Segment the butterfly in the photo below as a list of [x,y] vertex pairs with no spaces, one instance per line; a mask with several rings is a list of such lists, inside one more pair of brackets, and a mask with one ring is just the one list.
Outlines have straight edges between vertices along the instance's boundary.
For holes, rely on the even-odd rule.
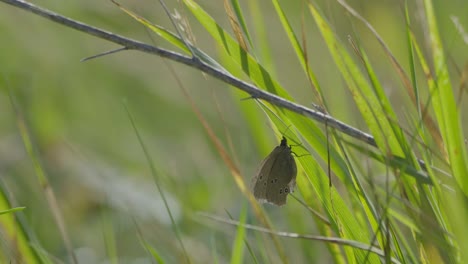
[[287,146],[287,139],[283,136],[280,145],[274,148],[272,152],[263,160],[256,174],[253,179],[253,193],[255,198],[261,203],[270,203],[279,206],[286,204],[287,195],[293,191],[296,185],[297,167],[291,150],[291,146]]

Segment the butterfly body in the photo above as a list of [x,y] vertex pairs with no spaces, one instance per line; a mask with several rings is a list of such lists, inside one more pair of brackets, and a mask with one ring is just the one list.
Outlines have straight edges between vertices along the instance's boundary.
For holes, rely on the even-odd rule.
[[262,203],[269,203],[281,206],[285,204],[286,202],[287,195],[294,190],[296,183],[297,167],[291,151],[291,147],[287,145],[287,140],[283,137],[280,145],[275,148],[263,161],[253,180],[254,185],[253,190],[254,195],[257,200]]

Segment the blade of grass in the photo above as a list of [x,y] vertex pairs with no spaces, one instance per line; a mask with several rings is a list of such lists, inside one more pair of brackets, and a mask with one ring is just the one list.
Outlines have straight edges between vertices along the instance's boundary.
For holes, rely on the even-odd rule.
[[[368,73],[374,87],[371,87],[357,65],[351,58],[351,57],[340,42],[335,36],[331,28],[314,5],[309,4],[309,8],[318,26],[334,60],[344,79],[367,125],[374,136],[381,152],[385,155],[393,155],[414,157],[410,151],[408,154],[408,146],[399,128],[391,125],[387,118],[387,113],[394,117],[393,111],[389,104],[383,91],[370,66],[366,61],[365,56],[362,57],[367,68]],[[406,183],[406,189],[411,190],[412,183],[409,178],[404,177],[402,181]],[[357,190],[364,191],[358,181],[357,177],[353,177],[357,185]],[[369,205],[369,199],[366,198],[363,206]],[[410,200],[417,199],[413,193]],[[370,212],[372,211],[369,207],[366,211]],[[382,244],[384,240],[379,240]],[[382,102],[388,102],[383,104]]]
[[352,60],[350,56],[343,46],[335,36],[331,28],[313,4],[309,4],[309,9],[322,33],[322,35],[328,46],[329,50],[335,61],[335,63],[339,69],[359,109],[375,139],[380,150],[384,153],[391,153],[395,155],[403,156],[404,154],[393,132],[393,130],[389,124],[376,97],[374,96],[374,92],[357,66]]
[[164,264],[165,262],[157,250],[147,242],[142,233],[136,222],[135,223],[137,232],[139,240],[144,249],[152,256],[154,261],[158,264]]
[[439,34],[436,20],[432,4],[430,0],[424,0],[424,3],[430,35],[430,41],[432,54],[434,62],[435,84],[430,86],[430,91],[433,96],[431,102],[438,122],[441,128],[443,138],[448,152],[453,174],[464,194],[468,196],[468,169],[468,158],[464,142],[462,127],[460,125],[460,119],[454,97],[450,79],[446,63],[443,46]]
[[258,264],[259,264],[259,262],[251,246],[250,245],[246,239],[245,242],[245,243],[251,257],[252,257],[253,263]]
[[190,55],[192,50],[194,56],[201,59],[208,64],[217,69],[221,71],[225,71],[224,68],[209,56],[197,48],[187,43],[189,47],[188,49],[183,40],[175,34],[158,25],[154,25],[149,21],[142,17],[127,9],[121,5],[114,1],[111,1],[116,5],[123,11],[133,18],[170,43],[179,48]]
[[414,177],[416,181],[422,184],[427,184],[432,185],[434,184],[432,180],[425,172],[413,167],[406,159],[397,156],[389,157],[385,156],[380,153],[378,153],[360,145],[350,141],[346,141],[346,144],[353,148],[357,150],[368,157],[381,162],[382,163],[388,162],[390,166],[403,169],[402,173],[403,172],[410,176]]
[[185,46],[184,42],[176,35],[172,33],[160,26],[152,24],[151,22],[140,16],[129,10],[121,5],[115,1],[111,0],[116,6],[131,17],[145,26],[172,44],[188,54],[190,54],[190,53],[189,49]]
[[408,160],[408,162],[414,164],[413,166],[419,167],[415,154],[412,151],[406,139],[400,126],[397,122],[393,122],[393,120],[398,120],[396,113],[393,109],[388,97],[385,93],[384,89],[379,80],[370,62],[364,49],[359,45],[356,49],[366,69],[367,73],[372,85],[373,90],[375,93],[377,102],[379,102],[382,109],[383,114],[387,118],[389,126],[390,126],[402,150],[405,154],[405,156]]
[[15,212],[24,210],[27,207],[14,207],[16,208],[12,208],[5,210],[0,210],[0,215],[5,214],[13,213]]
[[233,7],[235,14],[244,34],[245,34],[250,46],[253,47],[253,43],[248,29],[246,23],[243,13],[238,0],[231,0],[231,4]]
[[68,255],[73,263],[78,264],[77,258],[74,252],[72,243],[68,234],[67,229],[54,192],[50,185],[45,172],[40,161],[39,155],[36,151],[33,143],[23,115],[22,114],[19,107],[14,101],[13,94],[9,90],[10,102],[16,114],[16,119],[20,135],[27,153],[31,160],[40,186],[46,198],[48,205],[65,246]]
[[[343,0],[337,0],[339,4],[343,6],[349,13],[364,23],[364,24],[376,38],[383,48],[386,54],[389,58],[392,64],[399,75],[408,94],[412,100],[415,105],[416,103],[416,96],[414,92],[414,89],[411,85],[411,83],[405,72],[403,68],[393,55],[388,47],[380,36],[370,23],[369,23]],[[439,130],[437,126],[431,116],[423,112],[423,121],[425,125],[428,129],[438,146],[442,151],[443,145]],[[416,107],[421,108],[421,105]]]
[[290,24],[281,6],[277,0],[272,0],[273,4],[282,24],[283,28],[284,29],[300,63],[303,69],[311,83],[317,94],[319,95],[318,100],[323,101],[323,96],[322,91],[315,75],[308,65],[305,49],[307,47],[302,48],[299,41]]
[[114,230],[112,223],[112,219],[105,213],[104,212],[101,216],[101,227],[102,225],[103,238],[106,250],[105,251],[107,255],[108,261],[112,264],[118,264],[118,257],[117,248]]
[[172,227],[181,248],[183,252],[185,259],[188,263],[192,263],[191,259],[187,252],[181,237],[180,231],[176,224],[170,208],[167,201],[160,183],[158,176],[158,172],[155,166],[145,145],[137,127],[134,119],[128,108],[127,104],[124,101],[123,104],[135,133],[135,134],[147,160],[148,164],[150,167],[152,176],[159,193],[163,201],[167,212],[170,218]]
[[262,47],[257,51],[257,55],[259,55],[259,60],[263,62],[264,66],[274,77],[275,73],[271,49],[269,43],[270,43],[267,34],[270,30],[265,26],[263,13],[258,0],[249,0],[248,3],[250,11],[250,18],[252,19],[253,25],[258,47]]
[[41,247],[39,245],[35,244],[31,244],[31,248],[33,248],[38,257],[38,261],[34,262],[30,262],[32,263],[35,263],[52,264],[62,263],[59,259],[55,258],[52,256]]
[[[414,58],[414,50],[412,38],[410,15],[409,14],[410,11],[408,6],[408,2],[409,1],[405,0],[405,12],[406,30],[407,42],[410,71],[411,76],[412,86],[414,90],[414,99],[417,109],[419,120],[423,120],[423,114],[422,112],[420,99],[419,88],[417,84],[416,73]],[[424,127],[421,127],[421,132],[425,134],[425,130]]]
[[[236,232],[236,236],[233,245],[230,264],[238,264],[243,263],[244,255],[244,242],[246,238],[246,232],[245,227],[239,225]],[[244,205],[241,210],[240,215],[239,222],[245,224],[247,217],[247,207]]]
[[224,7],[230,22],[231,27],[238,42],[243,49],[247,51],[248,47],[243,35],[243,33],[239,24],[238,19],[234,14],[234,11],[233,11],[231,6],[228,1],[229,0],[224,0]]
[[[382,213],[378,212],[379,201],[376,197],[375,202],[370,198],[370,193],[374,190],[367,191],[362,182],[360,175],[358,175],[360,170],[356,164],[357,162],[353,163],[350,157],[353,157],[349,152],[348,148],[344,146],[343,142],[339,142],[340,149],[347,161],[351,176],[352,186],[347,185],[351,192],[354,191],[355,195],[351,196],[362,209],[365,214],[367,218],[366,220],[374,232],[374,234],[371,243],[372,245],[377,238],[381,247],[384,247],[384,243],[385,237],[380,233],[381,229],[380,222],[382,218]],[[366,262],[368,258],[366,255]]]
[[156,249],[147,243],[147,242],[144,241],[142,242],[144,247],[151,255],[152,256],[154,261],[159,264],[163,264],[165,263]]
[[[27,263],[41,263],[40,258],[36,253],[34,249],[31,245],[32,241],[28,235],[26,229],[13,212],[21,211],[26,207],[17,207],[12,209],[7,195],[10,191],[6,189],[4,184],[0,182],[0,210],[1,208],[0,224],[2,231],[1,243],[5,245],[1,246],[3,252],[0,252],[0,261],[3,260],[7,262],[12,260],[12,258],[16,260],[21,260]],[[14,252],[7,252],[8,248],[14,248]]]
[[[388,156],[401,156],[408,160],[410,164],[414,163],[414,155],[408,146],[400,128],[392,125],[389,121],[387,112],[394,116],[391,106],[387,103],[382,106],[378,96],[379,92],[384,99],[385,96],[376,79],[371,68],[367,67],[373,86],[370,86],[357,65],[353,61],[348,53],[340,42],[336,37],[328,24],[315,6],[309,4],[310,9],[335,61],[337,66],[346,82],[349,89],[367,125],[374,136],[382,154]],[[415,180],[408,177],[401,177],[399,169],[393,168],[393,174],[397,176],[402,185],[400,191],[402,196],[407,198],[413,203],[418,204],[425,199],[422,191],[414,189]],[[368,67],[371,64],[366,63]]]
[[[462,259],[468,259],[468,237],[465,230],[464,224],[468,218],[468,212],[466,206],[466,199],[468,195],[468,165],[468,158],[464,140],[464,135],[454,97],[449,74],[444,53],[444,49],[440,37],[433,6],[431,1],[424,0],[424,5],[429,33],[435,79],[429,87],[431,94],[431,104],[433,108],[440,127],[450,162],[452,172],[458,187],[465,195],[458,194],[455,201],[449,204],[451,208],[449,214],[454,216],[449,218],[454,224],[454,233],[457,237],[459,249]],[[429,82],[432,75],[426,75]],[[458,213],[454,214],[455,210]]]

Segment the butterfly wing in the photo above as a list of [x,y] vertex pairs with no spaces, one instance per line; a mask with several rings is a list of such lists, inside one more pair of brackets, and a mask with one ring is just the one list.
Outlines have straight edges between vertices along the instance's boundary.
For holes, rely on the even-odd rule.
[[278,156],[282,151],[282,146],[277,146],[262,162],[254,177],[252,182],[253,186],[253,192],[255,197],[260,203],[267,202],[267,194],[268,178],[270,174]]
[[285,146],[279,146],[280,149],[270,171],[269,176],[267,180],[266,199],[267,202],[280,206],[286,204],[287,195],[292,192],[295,186],[296,177],[297,173],[297,167],[293,156],[289,147]]

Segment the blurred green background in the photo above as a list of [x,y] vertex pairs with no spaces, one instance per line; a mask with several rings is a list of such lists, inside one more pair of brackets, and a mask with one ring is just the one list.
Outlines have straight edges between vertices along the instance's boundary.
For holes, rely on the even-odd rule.
[[[227,217],[226,210],[237,219],[242,206],[247,206],[247,202],[182,93],[175,79],[161,58],[133,51],[126,51],[81,63],[83,58],[119,47],[113,44],[51,22],[32,14],[0,3],[0,177],[12,201],[12,206],[25,206],[24,219],[42,248],[52,256],[67,262],[67,254],[31,161],[25,150],[18,127],[16,115],[9,98],[10,92],[27,125],[49,182],[55,193],[76,253],[81,263],[109,263],[107,239],[112,236],[120,263],[152,263],[139,241],[136,226],[169,263],[181,262],[180,252],[165,208],[153,180],[150,169],[124,107],[125,101],[159,172],[158,176],[190,256],[198,263],[212,263],[214,250],[222,263],[228,262],[236,227],[217,224],[196,215],[197,210]],[[219,138],[228,146],[227,130],[234,147],[230,152],[236,159],[247,184],[264,156],[279,143],[279,137],[270,128],[266,117],[254,127],[249,126],[239,105],[249,104],[263,112],[253,100],[239,100],[248,94],[239,95],[233,88],[198,71],[176,63],[169,62]],[[308,106],[315,102],[307,80],[282,29],[270,1],[241,1],[256,47],[255,52],[263,63],[301,104]],[[296,34],[300,35],[303,15],[310,63],[325,91],[333,116],[355,127],[362,127],[362,122],[336,69],[311,17],[300,1],[281,1]],[[68,17],[135,39],[173,49],[119,9],[109,1],[42,1],[33,3]],[[357,36],[374,64],[392,102],[400,104],[403,114],[407,98],[401,96],[403,89],[398,78],[374,37],[360,23],[353,23],[344,10],[335,1],[317,1],[345,44],[348,35]],[[374,26],[400,62],[407,62],[404,15],[398,0],[363,1],[348,2]],[[456,67],[464,66],[468,58],[467,44],[463,42],[451,19],[457,17],[461,25],[468,29],[468,2],[464,0],[438,1],[434,2],[454,81],[460,79]],[[303,207],[290,198],[284,207],[264,206],[278,230],[317,234],[314,222]],[[290,254],[292,263],[306,263],[311,260],[329,262],[329,254],[323,244],[309,241],[287,240],[286,249],[302,254]],[[170,21],[157,1],[122,1],[121,3],[154,23],[173,30]],[[215,58],[219,58],[218,49],[211,38],[183,6],[173,1],[168,1],[168,6],[188,18],[199,48]],[[231,29],[222,1],[197,1],[226,29]],[[424,30],[417,21],[424,18],[423,11],[411,14],[417,38],[424,39]],[[259,20],[265,24],[266,32],[256,32],[254,26]],[[254,6],[259,6],[263,17],[252,17]],[[418,10],[419,1],[410,2],[411,10]],[[262,131],[262,137],[252,136],[254,131]],[[458,89],[460,83],[452,83]]]

